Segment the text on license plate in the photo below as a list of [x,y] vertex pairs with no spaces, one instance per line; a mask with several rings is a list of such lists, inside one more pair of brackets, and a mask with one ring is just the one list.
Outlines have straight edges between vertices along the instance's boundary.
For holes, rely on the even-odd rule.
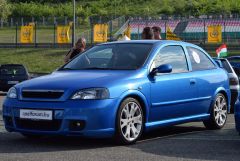
[[15,84],[19,83],[19,81],[8,81],[8,84]]
[[48,110],[32,110],[24,109],[20,109],[20,118],[25,119],[31,119],[46,120],[52,120],[52,111]]

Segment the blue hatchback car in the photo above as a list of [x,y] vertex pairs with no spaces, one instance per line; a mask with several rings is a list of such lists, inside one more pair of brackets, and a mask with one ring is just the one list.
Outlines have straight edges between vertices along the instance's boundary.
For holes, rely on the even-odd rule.
[[43,135],[62,135],[96,137],[115,137],[117,141],[126,144],[135,143],[144,132],[156,128],[194,121],[202,121],[207,128],[214,129],[219,129],[223,127],[226,121],[230,103],[230,93],[228,77],[226,72],[218,66],[204,50],[195,45],[187,43],[172,41],[140,40],[136,41],[113,42],[97,45],[79,55],[59,69],[51,74],[30,80],[16,85],[8,91],[7,96],[3,104],[3,116],[6,129],[10,132],[18,132],[28,137],[35,137]]

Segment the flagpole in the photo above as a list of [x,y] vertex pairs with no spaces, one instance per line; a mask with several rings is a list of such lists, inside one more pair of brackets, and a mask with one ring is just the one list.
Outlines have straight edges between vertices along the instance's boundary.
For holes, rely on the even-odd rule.
[[75,42],[76,37],[75,39],[76,34],[75,36],[75,31],[76,17],[76,2],[77,1],[73,0],[73,22],[72,26],[73,24],[72,29],[73,30],[72,33],[73,31],[72,36],[72,44],[73,42],[72,46],[74,46]]

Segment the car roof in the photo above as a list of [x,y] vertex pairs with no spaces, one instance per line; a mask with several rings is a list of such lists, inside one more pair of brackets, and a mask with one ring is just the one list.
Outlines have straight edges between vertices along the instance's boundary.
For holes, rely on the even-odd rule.
[[98,45],[114,44],[163,44],[161,45],[165,44],[169,44],[184,45],[195,47],[199,48],[199,46],[189,43],[181,41],[167,40],[129,40],[127,41],[116,41],[110,42],[99,44]]
[[212,57],[213,59],[220,60],[224,60],[229,61],[225,58]]
[[226,58],[228,59],[231,58],[229,59],[235,58],[240,59],[240,56],[230,56]]
[[20,66],[24,67],[24,65],[20,64],[1,64],[0,67],[15,66]]

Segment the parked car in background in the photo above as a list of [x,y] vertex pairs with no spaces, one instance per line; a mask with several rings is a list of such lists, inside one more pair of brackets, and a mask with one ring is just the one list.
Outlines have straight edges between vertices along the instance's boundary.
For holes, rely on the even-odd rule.
[[27,69],[23,65],[19,64],[2,64],[4,65],[0,65],[0,91],[8,91],[12,86],[16,85],[16,84],[29,79],[29,75]]
[[38,137],[42,135],[68,135],[94,137],[114,137],[120,143],[128,144],[136,142],[141,136],[143,132],[156,128],[194,121],[202,121],[207,128],[212,129],[220,129],[225,125],[230,104],[230,91],[227,73],[215,63],[213,59],[201,48],[193,44],[177,41],[140,40],[136,41],[121,41],[96,45],[75,58],[56,71],[51,74],[26,81],[16,85],[9,90],[3,104],[3,118],[6,130],[10,132],[18,132],[27,137]]
[[238,98],[238,101],[236,103],[234,112],[235,118],[235,123],[236,129],[239,133],[240,136],[240,102]]
[[231,56],[226,58],[228,59],[228,60],[232,66],[235,71],[235,72],[238,76],[240,79],[240,56]]
[[227,72],[228,74],[230,87],[231,93],[231,103],[230,112],[233,113],[234,111],[234,107],[236,102],[238,98],[239,90],[239,78],[232,67],[228,60],[224,58],[214,58],[215,61],[219,60],[220,62],[220,67],[224,68]]

